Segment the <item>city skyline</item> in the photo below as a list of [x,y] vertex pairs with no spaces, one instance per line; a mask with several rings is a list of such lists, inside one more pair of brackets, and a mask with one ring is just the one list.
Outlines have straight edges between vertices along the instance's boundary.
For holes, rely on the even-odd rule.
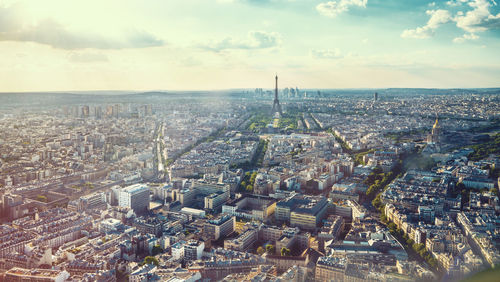
[[497,281],[500,273],[500,9],[496,0],[197,0],[182,1],[148,0],[0,0],[0,281],[275,281]]
[[88,1],[66,3],[66,1],[4,1],[0,6],[0,57],[3,63],[0,69],[1,92],[121,90],[208,90],[262,87],[272,89],[271,75],[279,71],[281,85],[302,88],[387,88],[391,87],[456,88],[497,87],[500,74],[499,38],[500,10],[494,1],[481,0],[437,1],[412,1],[406,4],[399,1],[352,0],[318,1],[241,1],[233,0],[175,2],[153,1],[146,3],[135,1],[106,2]]

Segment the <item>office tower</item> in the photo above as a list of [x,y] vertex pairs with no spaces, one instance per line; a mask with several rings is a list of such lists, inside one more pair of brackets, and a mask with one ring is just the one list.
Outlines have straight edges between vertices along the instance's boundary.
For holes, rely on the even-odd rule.
[[102,113],[102,108],[101,106],[97,106],[95,109],[95,117],[99,119],[102,118],[103,112]]
[[142,184],[136,184],[123,188],[119,193],[119,206],[126,207],[133,209],[136,214],[140,214],[146,212],[149,208],[150,197],[150,193],[148,188]]
[[113,107],[112,105],[108,105],[106,108],[106,116],[110,117],[113,116]]
[[82,117],[86,118],[89,117],[89,111],[90,113],[89,107],[88,105],[84,105],[83,107],[82,105]]

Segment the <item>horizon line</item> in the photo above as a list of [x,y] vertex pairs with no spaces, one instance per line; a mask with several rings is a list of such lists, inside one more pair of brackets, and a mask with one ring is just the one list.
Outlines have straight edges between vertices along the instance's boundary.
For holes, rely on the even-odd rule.
[[[69,94],[109,92],[125,92],[129,94],[138,94],[152,92],[205,92],[228,91],[239,91],[246,90],[244,91],[253,90],[259,88],[266,90],[274,90],[274,88],[266,88],[257,87],[253,88],[234,88],[212,89],[161,89],[139,90],[119,90],[115,89],[99,90],[100,89],[92,90],[41,90],[19,91],[0,91],[0,94],[25,94],[44,93],[65,94]],[[377,90],[400,89],[411,89],[434,90],[473,90],[500,89],[500,85],[496,87],[422,87],[379,87],[373,88],[369,87],[353,88],[311,88],[307,87],[298,89],[302,90],[351,90],[349,91],[358,90]],[[289,88],[290,87],[284,87],[280,89]]]

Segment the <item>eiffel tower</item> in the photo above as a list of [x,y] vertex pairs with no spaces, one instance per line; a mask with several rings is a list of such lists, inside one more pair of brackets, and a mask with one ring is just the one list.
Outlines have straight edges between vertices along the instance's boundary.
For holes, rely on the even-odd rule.
[[281,117],[282,113],[281,107],[279,103],[278,94],[278,79],[277,74],[275,78],[276,82],[275,89],[275,94],[272,111],[271,114]]

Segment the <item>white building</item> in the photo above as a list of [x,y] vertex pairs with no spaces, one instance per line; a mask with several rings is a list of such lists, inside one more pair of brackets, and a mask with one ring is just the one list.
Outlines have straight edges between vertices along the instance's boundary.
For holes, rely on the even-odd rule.
[[179,260],[184,258],[184,244],[187,242],[183,241],[179,241],[172,245],[171,250],[172,258],[175,260]]
[[121,221],[113,218],[108,218],[101,221],[99,227],[100,232],[105,233],[119,232],[118,231],[119,229],[122,225]]
[[131,273],[130,273],[128,281],[131,282],[137,282],[148,281],[148,276],[156,272],[157,268],[155,265],[151,264],[145,264],[136,270]]
[[184,245],[184,255],[186,260],[198,260],[202,258],[203,251],[205,247],[205,246],[204,242],[196,240],[190,240],[185,244]]
[[204,218],[206,214],[204,210],[195,209],[193,208],[184,207],[179,211],[182,213],[194,216],[195,217],[197,217]]
[[136,184],[129,186],[122,189],[119,194],[119,206],[131,208],[137,214],[143,213],[147,211],[149,207],[150,197],[150,192],[148,188],[142,184]]

